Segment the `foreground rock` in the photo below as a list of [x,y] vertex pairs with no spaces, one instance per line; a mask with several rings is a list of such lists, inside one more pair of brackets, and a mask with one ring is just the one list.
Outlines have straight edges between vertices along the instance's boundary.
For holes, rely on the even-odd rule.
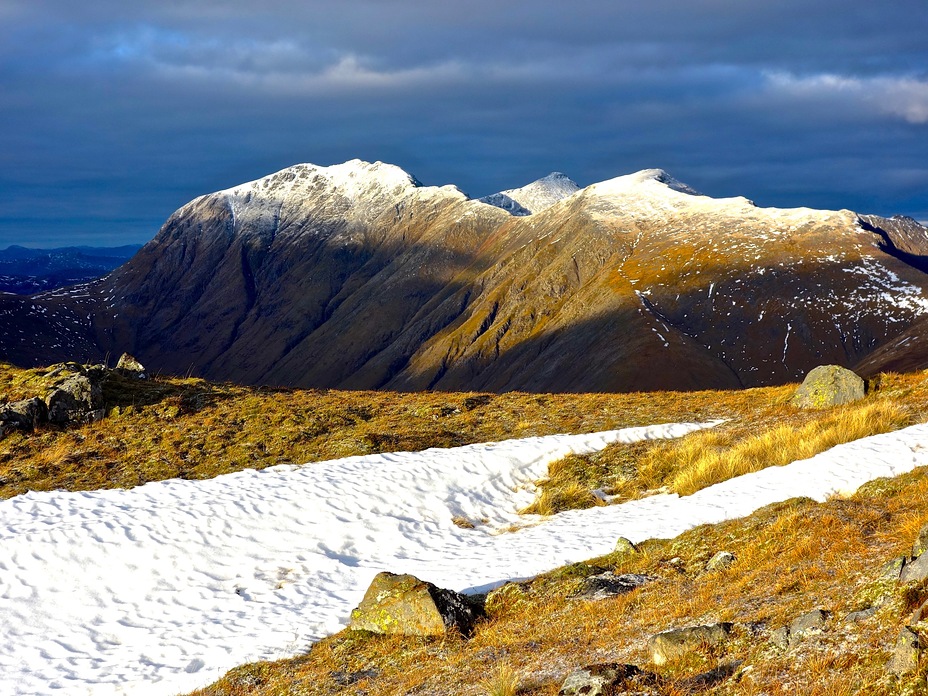
[[570,674],[565,680],[559,692],[559,696],[610,696],[614,694],[627,693],[630,688],[656,685],[662,680],[658,675],[642,670],[635,665],[616,663],[600,663],[579,668]]
[[54,388],[45,398],[48,409],[48,420],[53,423],[85,422],[99,419],[103,414],[102,410],[104,406],[102,384],[107,372],[103,368],[90,367],[79,374],[72,375]]
[[446,590],[407,574],[400,575],[382,571],[375,577],[358,607],[352,611],[349,628],[353,630],[363,630],[383,634],[396,634],[414,636],[442,636],[453,631],[466,635],[470,634],[481,613],[465,596],[450,590]]
[[899,676],[914,672],[917,668],[922,649],[919,636],[911,627],[903,627],[899,634],[890,660],[887,666],[887,671],[894,675]]
[[865,397],[865,381],[851,370],[835,365],[823,365],[815,368],[809,372],[792,399],[792,403],[799,408],[810,409],[822,409],[853,402]]
[[675,659],[695,650],[720,645],[727,641],[733,625],[729,623],[717,623],[709,625],[703,625],[667,630],[652,636],[649,642],[652,662],[657,665],[661,665],[670,660]]
[[11,428],[30,430],[36,427],[47,419],[47,405],[40,399],[36,397],[15,402],[0,406],[0,430]]

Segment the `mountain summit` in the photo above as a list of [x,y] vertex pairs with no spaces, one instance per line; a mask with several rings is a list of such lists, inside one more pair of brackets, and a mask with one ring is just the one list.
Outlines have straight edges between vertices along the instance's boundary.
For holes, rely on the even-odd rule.
[[425,186],[397,166],[355,160],[328,168],[304,163],[240,186],[199,197],[172,214],[156,237],[126,264],[99,282],[24,298],[0,295],[0,358],[26,365],[69,359],[92,360],[128,351],[152,369],[249,383],[319,387],[458,390],[617,391],[755,386],[793,381],[819,363],[856,365],[928,316],[928,230],[913,221],[859,215],[851,211],[761,208],[742,197],[717,199],[702,195],[660,170],[646,170],[581,188],[559,173],[503,193],[512,203],[470,199],[454,186]]
[[580,187],[563,173],[554,172],[521,188],[506,190],[477,200],[500,208],[507,211],[516,216],[523,216],[542,211],[578,191]]

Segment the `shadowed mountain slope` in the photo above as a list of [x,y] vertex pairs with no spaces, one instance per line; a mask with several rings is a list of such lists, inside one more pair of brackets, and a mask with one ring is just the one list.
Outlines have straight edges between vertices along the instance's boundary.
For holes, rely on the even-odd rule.
[[93,359],[128,349],[153,369],[249,383],[348,388],[615,391],[753,386],[795,380],[816,363],[859,363],[928,314],[928,279],[920,262],[928,235],[915,221],[860,216],[850,211],[760,209],[744,198],[716,199],[702,196],[660,170],[647,170],[578,189],[562,174],[505,193],[522,212],[470,199],[454,187],[425,187],[397,166],[356,161],[330,167],[297,165],[260,180],[198,198],[174,213],[154,240],[108,278],[86,285],[27,298],[0,298],[0,357],[25,365],[65,358]]

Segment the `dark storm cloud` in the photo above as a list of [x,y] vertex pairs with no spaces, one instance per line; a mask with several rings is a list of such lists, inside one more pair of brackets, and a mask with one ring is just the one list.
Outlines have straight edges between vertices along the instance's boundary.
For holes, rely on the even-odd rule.
[[47,2],[0,2],[0,243],[56,244],[79,240],[112,243],[147,240],[172,210],[200,193],[252,179],[301,160],[327,164],[357,157],[395,162],[430,184],[456,183],[475,196],[518,185],[554,170],[565,171],[583,184],[657,165],[711,195],[745,195],[764,205],[806,205],[928,217],[928,15],[921,0],[886,4],[834,2],[747,3],[737,0],[622,2],[489,2],[442,3],[399,0],[321,2]]

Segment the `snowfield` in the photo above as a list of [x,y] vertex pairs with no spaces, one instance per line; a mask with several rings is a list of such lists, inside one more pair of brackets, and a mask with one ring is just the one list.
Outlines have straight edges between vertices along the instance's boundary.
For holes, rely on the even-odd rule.
[[[515,511],[534,499],[532,481],[544,476],[548,464],[570,452],[593,452],[612,442],[678,436],[710,424],[671,424],[585,435],[560,435],[419,452],[377,455],[235,473],[204,481],[169,480],[129,490],[29,493],[0,503],[0,694],[173,694],[209,684],[234,665],[298,654],[320,637],[340,629],[377,571],[408,572],[447,588],[474,592],[611,551],[619,535],[635,541],[674,536],[694,526],[744,516],[764,505],[801,495],[823,500],[836,493],[849,493],[873,478],[896,475],[928,463],[928,423],[843,445],[811,459],[733,479],[685,498],[661,495],[614,506],[564,513],[548,519],[519,517]],[[451,520],[465,517],[477,527],[464,530]]]

